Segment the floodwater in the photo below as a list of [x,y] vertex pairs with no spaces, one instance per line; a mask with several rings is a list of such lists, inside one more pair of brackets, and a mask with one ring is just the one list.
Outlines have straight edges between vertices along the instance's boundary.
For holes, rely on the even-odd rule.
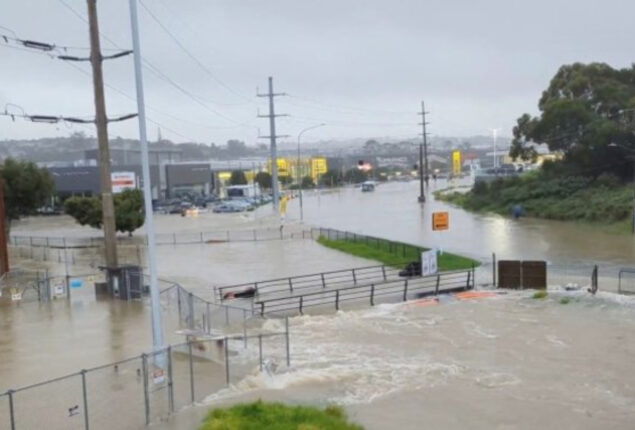
[[[381,305],[371,309],[345,311],[330,315],[297,317],[291,320],[292,371],[271,376],[255,374],[209,400],[213,405],[258,397],[316,404],[340,403],[368,429],[403,428],[541,428],[630,429],[635,418],[635,378],[631,365],[635,347],[635,302],[604,291],[594,298],[584,293],[553,292],[547,300],[533,300],[523,291],[485,300],[458,302],[443,299],[439,306]],[[486,262],[494,251],[499,258],[545,259],[560,262],[596,262],[614,269],[635,262],[635,242],[630,235],[612,234],[605,229],[584,224],[525,219],[516,221],[495,215],[475,215],[431,199],[423,208],[417,203],[418,183],[381,184],[373,194],[351,188],[322,194],[307,193],[304,203],[305,223],[405,241],[470,255]],[[28,304],[0,308],[0,391],[134,355],[150,349],[148,303],[97,302],[87,290],[70,301],[48,305]],[[159,276],[177,281],[204,298],[212,298],[212,286],[369,265],[374,263],[330,250],[308,240],[297,240],[158,246]],[[157,216],[158,233],[172,233],[276,227],[277,219],[266,206],[251,214],[203,214],[199,217]],[[95,231],[76,227],[68,217],[29,219],[15,225],[12,234],[95,236]],[[450,211],[450,231],[431,232],[431,211]],[[288,228],[298,228],[298,200],[289,203]],[[177,416],[193,429],[200,413],[195,409]],[[563,294],[572,294],[570,304],[559,304]],[[170,428],[188,428],[174,422]]]
[[[635,353],[635,300],[601,292],[596,298],[581,292],[553,291],[547,299],[535,300],[529,292],[512,292],[492,298],[459,302],[444,297],[437,306],[419,306],[415,304],[383,304],[370,309],[345,311],[329,315],[296,317],[291,320],[292,371],[272,375],[255,373],[231,387],[207,398],[207,407],[260,398],[325,406],[332,403],[343,405],[351,417],[369,429],[537,429],[631,429],[635,418],[635,375],[632,370],[632,358]],[[194,428],[206,408],[184,412],[163,429]],[[268,328],[278,329],[279,321],[268,321]],[[565,296],[571,300],[566,305],[560,302]]]
[[[489,259],[494,251],[500,259],[544,259],[556,261],[593,261],[598,263],[631,264],[635,263],[635,238],[629,234],[616,234],[600,226],[581,223],[522,218],[518,220],[491,214],[475,214],[435,200],[430,192],[428,202],[422,206],[417,201],[419,182],[412,181],[407,183],[388,183],[379,185],[375,192],[363,193],[357,188],[344,188],[334,193],[323,194],[319,196],[309,192],[304,200],[304,218],[307,223],[325,227],[329,227],[414,243],[429,247],[439,247],[448,251],[473,256],[479,259]],[[432,232],[431,214],[436,211],[449,211],[450,229],[442,232]],[[437,184],[430,183],[431,190],[448,188],[448,182],[439,180]],[[298,204],[290,204],[290,217],[299,218]]]

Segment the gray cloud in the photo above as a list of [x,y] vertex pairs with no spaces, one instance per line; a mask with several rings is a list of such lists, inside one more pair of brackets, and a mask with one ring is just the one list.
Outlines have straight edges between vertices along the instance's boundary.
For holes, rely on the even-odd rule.
[[[203,101],[208,110],[149,71],[144,71],[149,118],[163,125],[162,134],[176,141],[193,140],[221,143],[232,137],[254,143],[258,127],[265,131],[267,122],[255,118],[258,109],[266,111],[264,100],[254,97],[257,86],[263,92],[268,75],[274,75],[277,89],[295,97],[277,98],[278,111],[293,115],[279,121],[279,132],[292,135],[308,125],[326,121],[330,126],[312,132],[312,139],[378,136],[417,136],[416,113],[423,97],[430,111],[431,132],[441,135],[486,134],[489,127],[502,127],[508,135],[516,117],[526,111],[535,112],[537,99],[561,63],[603,61],[615,67],[629,67],[635,31],[630,21],[635,12],[635,3],[627,0],[550,0],[521,1],[327,0],[316,2],[284,0],[143,0],[146,5],[215,77],[231,87],[231,92],[216,82],[173,42],[141,7],[142,55],[161,72]],[[30,113],[54,113],[86,116],[94,112],[88,64],[77,65],[84,73],[46,56],[0,47],[0,105],[10,102],[21,105]],[[0,25],[11,28],[21,37],[76,46],[88,46],[88,27],[58,0],[22,0],[0,4]],[[101,31],[122,47],[130,47],[128,0],[111,0],[98,2]],[[26,138],[73,132],[78,127],[39,125],[0,118],[0,138]],[[131,57],[106,63],[106,82],[128,95],[135,94]],[[108,112],[115,115],[137,110],[134,102],[111,89],[107,89]],[[136,121],[110,126],[111,136],[136,137]],[[85,16],[86,5],[84,0],[63,0]],[[106,40],[101,40],[105,49],[114,47]],[[232,119],[218,117],[212,110]]]

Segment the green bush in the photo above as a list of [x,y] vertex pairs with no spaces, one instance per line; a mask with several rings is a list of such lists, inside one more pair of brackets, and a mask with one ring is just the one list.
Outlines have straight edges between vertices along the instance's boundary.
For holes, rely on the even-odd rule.
[[536,292],[532,295],[533,300],[534,299],[543,299],[547,298],[548,294],[546,290],[540,290]]

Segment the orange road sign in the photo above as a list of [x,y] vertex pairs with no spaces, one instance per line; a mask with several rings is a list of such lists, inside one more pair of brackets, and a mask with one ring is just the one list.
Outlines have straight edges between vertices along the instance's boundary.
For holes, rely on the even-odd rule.
[[432,227],[433,231],[449,230],[449,212],[433,212],[432,217]]

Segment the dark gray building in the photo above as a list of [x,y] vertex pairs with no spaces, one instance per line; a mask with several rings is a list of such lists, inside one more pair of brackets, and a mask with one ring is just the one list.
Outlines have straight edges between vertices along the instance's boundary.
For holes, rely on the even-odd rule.
[[[100,194],[101,183],[99,173],[99,168],[96,166],[85,166],[83,167],[50,167],[48,169],[55,183],[56,192],[58,197],[63,199],[75,195],[83,195],[88,196]],[[111,168],[111,172],[134,172],[137,179],[137,187],[143,186],[142,173],[140,165],[118,165]],[[150,166],[150,177],[152,185],[152,194],[155,199],[160,196],[160,178],[158,166]]]
[[212,171],[209,163],[185,163],[181,164],[165,164],[166,197],[173,197],[180,191],[185,191],[208,195],[213,188],[213,184]]

